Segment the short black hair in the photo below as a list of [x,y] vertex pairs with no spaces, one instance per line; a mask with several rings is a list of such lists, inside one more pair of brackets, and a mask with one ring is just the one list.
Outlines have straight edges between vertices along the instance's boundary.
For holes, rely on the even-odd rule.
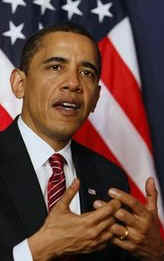
[[19,68],[27,74],[29,69],[30,63],[32,59],[41,46],[41,41],[45,35],[55,32],[70,32],[80,34],[85,36],[89,38],[94,44],[96,48],[97,56],[98,71],[98,75],[100,78],[101,70],[101,54],[97,44],[95,40],[94,39],[85,28],[80,25],[75,24],[71,23],[64,23],[66,24],[61,24],[55,25],[42,29],[36,33],[31,36],[27,41],[24,46],[21,57],[20,61],[20,65]]

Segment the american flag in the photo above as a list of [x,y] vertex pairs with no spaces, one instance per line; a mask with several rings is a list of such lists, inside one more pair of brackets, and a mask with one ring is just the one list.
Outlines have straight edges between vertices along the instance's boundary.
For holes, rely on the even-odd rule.
[[[21,101],[17,100],[12,93],[9,81],[10,73],[15,66],[19,66],[20,54],[25,41],[30,35],[42,28],[56,23],[60,21],[64,22],[69,21],[75,23],[84,25],[92,35],[98,43],[102,56],[102,74],[100,83],[102,87],[101,94],[95,113],[90,115],[87,121],[74,137],[79,142],[93,149],[123,168],[128,176],[132,194],[144,203],[146,198],[144,196],[145,192],[144,185],[146,179],[150,176],[154,177],[159,191],[160,189],[154,167],[153,152],[148,123],[142,96],[142,85],[135,47],[134,37],[131,26],[130,17],[132,21],[135,16],[131,5],[131,1],[113,0],[13,0],[0,0],[0,92],[0,130],[4,130],[21,110]],[[164,214],[162,204],[162,199],[160,193],[158,204],[161,223],[164,225]],[[134,21],[134,31],[136,25]]]

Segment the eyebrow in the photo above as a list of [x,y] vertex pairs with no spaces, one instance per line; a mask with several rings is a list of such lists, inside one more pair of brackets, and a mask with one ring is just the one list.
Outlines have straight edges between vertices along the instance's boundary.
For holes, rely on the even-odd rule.
[[[47,59],[44,61],[43,60],[43,64],[47,64],[53,62],[58,62],[67,63],[69,62],[68,59],[61,57],[55,56],[57,57],[51,57]],[[98,75],[98,70],[94,64],[87,61],[82,61],[81,64],[83,66],[91,69],[95,71],[93,72],[97,73],[95,74]]]
[[65,58],[61,57],[51,57],[49,58],[44,61],[43,60],[43,64],[45,64],[53,62],[59,62],[66,63],[69,61]]

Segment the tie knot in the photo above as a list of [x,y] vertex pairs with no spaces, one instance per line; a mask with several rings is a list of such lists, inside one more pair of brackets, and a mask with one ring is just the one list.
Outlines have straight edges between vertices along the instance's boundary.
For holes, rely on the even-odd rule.
[[57,153],[55,153],[49,158],[49,162],[52,169],[52,174],[48,182],[48,191],[47,189],[48,197],[48,207],[49,211],[50,211],[52,207],[63,195],[65,191],[66,187],[65,177],[63,167],[64,167],[64,163],[66,163],[65,159],[64,158],[61,154]]
[[54,167],[58,167],[57,166],[61,168],[62,170],[63,168],[63,167],[66,162],[65,158],[60,154],[59,153],[55,153],[49,158],[49,162],[52,168]]

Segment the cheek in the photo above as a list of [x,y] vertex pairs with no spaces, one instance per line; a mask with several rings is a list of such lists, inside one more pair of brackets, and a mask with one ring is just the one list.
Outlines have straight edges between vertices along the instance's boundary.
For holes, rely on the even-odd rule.
[[29,89],[31,90],[26,93],[25,92],[24,102],[26,105],[27,109],[34,113],[40,114],[44,111],[46,110],[47,105],[47,101],[48,99],[46,94],[43,90],[39,88],[35,88],[34,86],[30,86],[31,88]]
[[87,92],[86,90],[85,97],[86,104],[89,110],[91,110],[96,104],[99,96],[98,93],[94,88],[93,86],[93,88],[89,88]]
[[31,94],[34,98],[36,103],[40,103],[44,104],[48,102],[48,97],[51,97],[52,96],[51,92],[52,92],[51,88],[52,90],[51,86],[53,86],[51,81],[47,79],[41,77],[40,77],[38,82],[38,80],[34,82]]

